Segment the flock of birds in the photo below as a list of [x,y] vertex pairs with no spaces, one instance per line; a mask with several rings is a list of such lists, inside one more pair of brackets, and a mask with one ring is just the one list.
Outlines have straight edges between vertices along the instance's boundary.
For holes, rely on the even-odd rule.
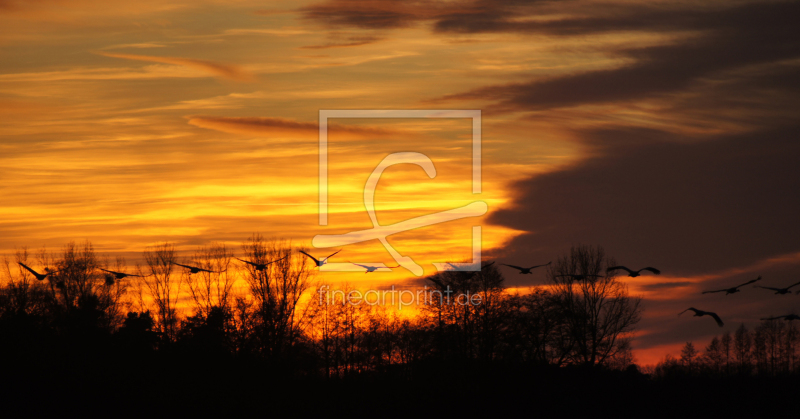
[[[619,265],[607,268],[607,273],[618,270],[623,270],[627,272],[629,277],[637,277],[641,275],[642,271],[647,271],[656,274],[661,274],[660,270],[652,267],[646,267],[635,271],[624,266]],[[708,316],[714,319],[719,327],[723,327],[724,323],[717,313],[698,309],[691,307],[678,314],[678,316],[688,311],[694,312],[694,317]],[[725,295],[737,293],[743,287],[761,280],[761,275],[757,278],[733,287],[716,290],[703,291],[702,294],[725,292]],[[776,295],[790,294],[792,288],[800,284],[800,281],[784,288],[769,287],[757,285],[753,287],[774,291]],[[503,264],[504,265],[518,270],[520,274],[531,274],[533,269],[550,265],[551,261],[546,264],[532,266],[527,268],[513,265]],[[760,320],[771,320],[784,319],[788,321],[796,320],[800,320],[800,316],[792,313],[787,315],[763,318]],[[600,275],[578,275],[571,274],[567,275],[557,275],[557,277],[565,277],[577,280],[586,280],[596,277],[600,277]],[[800,290],[796,293],[800,294]]]
[[[733,287],[716,290],[703,291],[702,294],[724,292],[726,296],[735,293],[740,292],[742,287],[756,282],[762,280],[761,275],[755,279],[751,280],[739,285]],[[721,328],[724,324],[720,317],[714,312],[699,310],[692,307],[679,314],[679,315],[687,311],[693,311],[695,316],[705,316],[707,315],[713,318]],[[783,288],[769,287],[757,285],[754,285],[754,288],[760,288],[774,291],[774,295],[783,295],[791,293],[791,288],[800,285],[800,281]],[[793,314],[787,314],[789,315],[761,318],[761,320],[774,320],[783,319],[789,321],[796,320],[800,320],[800,316]]]
[[[145,277],[151,275],[140,275],[114,271],[98,267],[97,269],[106,273],[106,285],[112,285],[116,280],[120,280],[129,277]],[[18,261],[18,264],[33,275],[37,280],[42,281],[48,277],[57,274],[60,270],[53,270],[48,267],[44,267],[44,273],[40,273],[23,263]],[[172,262],[170,262],[174,265],[186,268],[190,274],[196,274],[200,272],[217,273],[222,273],[228,270],[215,271],[195,266]],[[264,271],[268,265],[272,264],[287,258],[288,256],[270,262],[262,263],[254,262],[235,257],[234,258],[253,267],[256,271]],[[320,267],[327,263],[329,258],[337,254],[340,250],[322,259],[317,259],[304,251],[300,250],[301,253],[313,260],[316,266]],[[380,268],[373,266],[354,264],[366,268],[366,272],[373,272]],[[57,286],[61,287],[64,284],[58,283]]]
[[[657,275],[662,271],[652,267],[647,267],[637,270],[633,270],[621,265],[607,268],[606,273],[621,270],[627,271],[628,277],[639,277],[644,270]],[[143,277],[143,275],[130,274],[99,268],[97,269],[106,272],[106,285],[113,285],[114,281],[130,277]],[[678,314],[679,316],[688,311],[692,311],[695,317],[709,316],[714,319],[719,327],[723,327],[724,323],[717,313],[698,309],[691,307]],[[740,292],[743,287],[761,280],[761,275],[757,278],[729,288],[714,290],[703,291],[702,294],[723,292],[727,295]],[[44,273],[40,273],[21,262],[17,263],[32,274],[37,280],[41,281],[59,272],[48,268],[44,268]],[[791,288],[800,285],[800,281],[783,288],[770,287],[755,285],[754,287],[773,291],[777,295],[783,295],[791,293]],[[323,258],[318,259],[303,250],[299,252],[313,261],[316,267],[321,267],[327,263],[329,259],[341,251],[341,249]],[[268,265],[275,263],[288,257],[288,256],[270,262],[262,263],[254,262],[234,257],[238,260],[251,266],[258,271],[264,271]],[[602,276],[593,274],[563,274],[556,277],[567,278],[579,281],[589,280]],[[549,266],[552,262],[545,264],[536,265],[529,267],[523,267],[506,264],[502,265],[518,270],[520,274],[531,274],[534,269]],[[200,272],[221,273],[226,271],[214,271],[198,267],[173,262],[173,264],[187,269],[190,274],[195,274]],[[760,320],[771,320],[784,319],[788,321],[800,320],[800,316],[793,314],[764,318]],[[351,263],[355,265],[364,268],[366,273],[374,272],[383,267]],[[491,262],[483,267],[489,266],[495,262]],[[400,266],[393,266],[387,268],[396,268]]]

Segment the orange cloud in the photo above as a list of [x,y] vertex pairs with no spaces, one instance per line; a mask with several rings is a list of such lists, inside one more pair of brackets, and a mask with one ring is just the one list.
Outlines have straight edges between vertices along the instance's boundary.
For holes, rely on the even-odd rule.
[[195,126],[208,129],[229,133],[242,134],[272,134],[277,136],[304,137],[312,137],[318,134],[318,127],[317,123],[307,122],[300,122],[289,119],[282,118],[262,117],[226,117],[204,116],[194,116],[189,119],[188,123]]
[[[227,117],[205,116],[191,116],[188,122],[192,125],[199,127],[228,133],[243,134],[255,134],[262,135],[267,134],[278,137],[305,138],[316,138],[319,133],[318,122],[305,122],[282,118],[266,117]],[[357,137],[391,134],[396,131],[384,129],[347,125],[329,124],[330,130],[338,132],[342,132]]]
[[255,77],[237,66],[206,60],[175,57],[166,57],[126,54],[111,53],[105,52],[96,52],[96,54],[114,58],[119,58],[133,60],[144,61],[182,66],[196,69],[207,72],[219,77],[237,81],[254,81]]
[[302,49],[324,49],[346,47],[360,46],[369,44],[377,42],[385,38],[370,36],[356,36],[354,37],[348,37],[346,41],[342,42],[330,42],[325,44],[315,45],[311,45],[300,47]]

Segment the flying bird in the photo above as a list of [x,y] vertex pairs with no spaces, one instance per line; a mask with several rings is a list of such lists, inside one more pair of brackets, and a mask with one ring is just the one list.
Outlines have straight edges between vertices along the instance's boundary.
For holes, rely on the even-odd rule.
[[335,252],[328,256],[322,259],[317,259],[312,256],[301,249],[300,252],[312,259],[315,263],[317,267],[320,267],[327,263],[328,259],[341,251],[341,248],[340,250]]
[[628,277],[638,277],[642,271],[648,271],[653,273],[657,275],[661,273],[661,271],[655,268],[651,267],[647,267],[634,271],[624,266],[616,266],[607,268],[606,272],[608,273],[612,271],[619,270],[624,270],[628,272]]
[[735,287],[724,289],[717,290],[703,291],[702,294],[711,293],[721,292],[725,292],[726,294],[724,295],[727,295],[735,293],[740,291],[739,288],[744,286],[758,281],[762,279],[760,275],[759,277],[755,279],[742,284]]
[[104,273],[105,285],[110,286],[114,285],[116,278],[115,280],[115,276],[109,273],[106,273],[105,275]]
[[558,275],[555,277],[567,277],[571,278],[575,280],[587,280],[591,277],[601,277],[601,275],[589,274],[565,274],[563,275]]
[[101,268],[97,268],[103,271],[113,275],[116,279],[123,279],[127,277],[142,277],[142,275],[129,274],[125,273],[108,270]]
[[213,271],[197,267],[175,263],[173,261],[173,264],[179,266],[187,268],[190,272],[191,274],[195,274],[200,272],[219,273],[225,272],[224,270],[222,271]]
[[254,269],[258,271],[262,271],[266,269],[267,266],[271,264],[287,258],[289,256],[285,256],[285,257],[269,262],[265,263],[258,263],[245,260],[244,260],[237,257],[234,258],[250,265],[254,267]]
[[796,320],[800,320],[800,316],[799,316],[795,314],[788,314],[790,315],[779,316],[767,318],[761,318],[761,320],[774,320],[783,318],[784,319],[788,321]]
[[[382,268],[381,267],[365,265],[349,262],[351,263],[357,266],[358,266],[362,267],[366,269],[365,274],[367,273],[374,272],[378,269]],[[385,267],[391,269],[400,267],[398,266],[400,265],[396,266],[389,266]]]
[[754,286],[754,287],[766,289],[774,291],[776,295],[779,294],[781,295],[790,293],[790,288],[797,286],[800,282],[791,285],[785,288],[779,288],[760,286]]
[[46,277],[54,274],[58,272],[59,271],[52,271],[48,269],[50,268],[45,268],[46,273],[45,274],[41,274],[35,271],[34,270],[23,263],[22,262],[18,262],[18,264],[34,275],[37,279],[37,280],[41,281],[45,279]]
[[538,265],[527,268],[520,267],[515,265],[503,264],[505,266],[511,267],[520,271],[519,274],[532,274],[532,270],[536,268],[550,265],[553,262],[549,262],[546,264]]
[[687,311],[691,311],[690,310],[694,312],[694,317],[698,317],[707,315],[711,316],[715,320],[719,327],[721,327],[725,324],[723,322],[717,314],[713,312],[704,311],[696,309],[692,307],[691,307],[678,314],[678,316],[679,316]]
[[[449,262],[446,263],[451,266],[453,269],[457,271],[466,270],[466,269],[459,266],[457,266],[453,263]],[[482,270],[494,264],[495,262],[496,261],[492,261],[480,267],[481,271]]]

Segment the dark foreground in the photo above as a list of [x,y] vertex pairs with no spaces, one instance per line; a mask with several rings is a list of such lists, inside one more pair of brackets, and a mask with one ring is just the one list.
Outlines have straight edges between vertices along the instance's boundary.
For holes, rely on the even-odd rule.
[[386,371],[379,376],[367,374],[341,379],[289,376],[280,368],[238,359],[212,359],[184,354],[130,359],[121,358],[114,353],[72,354],[45,354],[44,347],[36,362],[26,359],[6,359],[1,372],[0,397],[5,417],[50,415],[95,416],[145,415],[149,416],[192,415],[233,417],[334,416],[408,417],[412,415],[480,416],[521,415],[532,417],[624,417],[647,418],[724,417],[798,417],[794,401],[800,389],[799,377],[751,377],[654,379],[640,373],[633,367],[625,371],[609,371],[545,367],[490,365],[447,365],[440,363]]

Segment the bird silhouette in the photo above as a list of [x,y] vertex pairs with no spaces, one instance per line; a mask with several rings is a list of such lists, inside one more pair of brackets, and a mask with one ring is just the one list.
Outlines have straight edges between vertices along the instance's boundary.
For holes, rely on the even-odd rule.
[[[362,267],[366,269],[365,274],[367,273],[374,272],[378,269],[382,268],[381,267],[365,265],[349,262],[351,263],[357,266],[358,266]],[[389,266],[385,267],[391,269],[400,267],[398,266],[400,265],[396,266]]]
[[601,275],[589,274],[565,274],[561,275],[556,275],[556,277],[566,277],[571,278],[574,280],[587,280],[591,277],[594,278],[601,277]]
[[189,269],[189,270],[191,274],[195,274],[200,272],[219,273],[225,272],[225,270],[221,271],[213,271],[197,267],[175,263],[173,262],[174,265],[180,266]]
[[250,265],[254,267],[254,269],[258,271],[262,271],[266,269],[267,266],[271,264],[287,258],[289,256],[285,256],[285,257],[269,262],[265,263],[258,263],[245,260],[244,260],[237,257],[234,258]]
[[125,273],[108,270],[101,268],[97,268],[103,271],[113,275],[116,279],[123,279],[127,277],[142,277],[142,275],[129,274]]
[[340,250],[335,252],[328,256],[322,259],[317,259],[312,256],[301,249],[300,252],[301,253],[307,256],[312,259],[315,263],[317,267],[320,267],[327,263],[328,259],[341,251],[341,248]]
[[758,281],[762,279],[760,275],[759,277],[755,279],[734,287],[725,289],[715,290],[703,291],[702,294],[711,293],[723,292],[727,293],[724,295],[727,295],[735,293],[741,291],[738,289],[744,286]]
[[707,315],[711,316],[715,320],[719,327],[721,327],[725,324],[723,322],[717,314],[713,312],[704,311],[696,309],[692,307],[691,307],[678,314],[678,316],[679,316],[687,311],[691,311],[690,310],[694,312],[694,317],[698,317]]
[[776,295],[780,294],[781,295],[790,293],[790,288],[797,286],[800,282],[791,285],[785,288],[779,288],[760,286],[754,286],[754,287],[766,289],[774,291]]
[[628,272],[628,277],[638,277],[642,271],[648,271],[653,273],[657,275],[661,273],[661,271],[655,268],[651,267],[647,267],[634,271],[624,266],[616,266],[607,268],[606,272],[608,273],[617,270],[624,270]]
[[19,266],[20,265],[32,274],[40,281],[44,280],[46,277],[54,274],[58,272],[59,271],[52,271],[48,269],[50,268],[45,268],[46,273],[45,274],[41,274],[35,271],[34,270],[23,263],[22,262],[18,262]]
[[[457,271],[466,270],[466,269],[459,266],[457,266],[453,263],[451,262],[447,262],[447,264],[455,270]],[[493,265],[496,261],[492,261],[480,267],[481,270]],[[475,265],[477,264],[473,264],[471,265]]]
[[532,270],[536,268],[550,265],[553,262],[549,262],[546,264],[538,265],[527,268],[520,267],[515,265],[503,264],[505,266],[511,267],[520,271],[519,274],[532,274]]
[[109,273],[106,273],[105,275],[104,273],[105,285],[110,286],[114,285],[115,281],[116,281],[115,276]]
[[788,314],[790,315],[779,316],[767,318],[761,318],[761,320],[775,320],[783,318],[784,319],[788,321],[796,320],[800,320],[800,316],[799,316],[795,314]]

